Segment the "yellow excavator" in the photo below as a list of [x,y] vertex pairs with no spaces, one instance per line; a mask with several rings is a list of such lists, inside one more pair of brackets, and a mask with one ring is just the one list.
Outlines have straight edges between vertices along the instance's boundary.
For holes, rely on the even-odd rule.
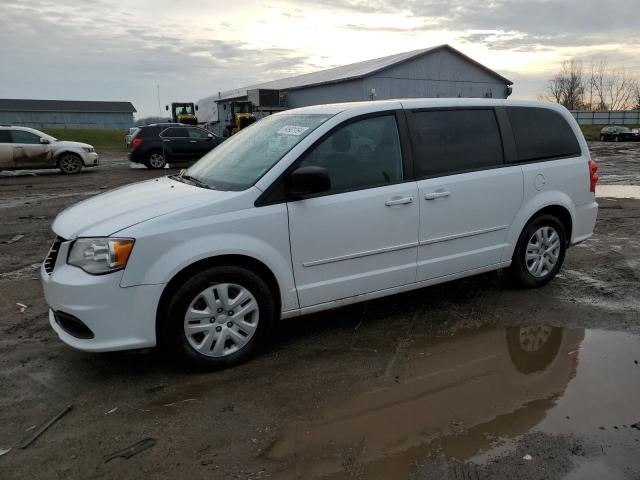
[[236,101],[230,103],[231,114],[230,123],[225,126],[225,135],[230,136],[236,133],[242,129],[250,125],[256,121],[256,118],[253,112],[253,104],[249,101]]
[[[198,121],[195,113],[198,109],[197,105],[192,102],[177,102],[171,104],[171,116],[172,122],[185,124],[192,125],[197,125]],[[168,112],[169,109],[169,105],[165,107]]]

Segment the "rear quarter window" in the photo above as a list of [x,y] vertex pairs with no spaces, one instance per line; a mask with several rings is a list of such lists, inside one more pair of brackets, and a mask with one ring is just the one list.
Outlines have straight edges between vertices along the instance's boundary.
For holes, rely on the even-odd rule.
[[12,139],[9,130],[0,130],[0,143],[11,143],[12,141]]
[[550,109],[530,107],[507,107],[507,112],[511,125],[516,145],[517,161],[521,162],[577,156],[581,156],[581,149],[572,129],[563,116],[559,113]]

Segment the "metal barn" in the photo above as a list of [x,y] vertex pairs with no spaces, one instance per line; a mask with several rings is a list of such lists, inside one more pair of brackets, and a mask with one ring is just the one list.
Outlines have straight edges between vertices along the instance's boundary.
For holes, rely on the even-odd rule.
[[0,99],[0,124],[25,126],[35,128],[72,128],[127,129],[133,125],[133,114],[136,110],[131,102],[84,101],[41,100],[21,99]]
[[277,99],[277,105],[254,105],[258,115],[284,109],[336,102],[431,97],[506,98],[511,92],[511,81],[448,45],[412,51],[315,72],[268,82],[219,93],[198,101],[200,122],[208,122],[211,128],[220,133],[231,119],[231,103],[259,97],[255,92],[269,91],[278,94],[269,96]]

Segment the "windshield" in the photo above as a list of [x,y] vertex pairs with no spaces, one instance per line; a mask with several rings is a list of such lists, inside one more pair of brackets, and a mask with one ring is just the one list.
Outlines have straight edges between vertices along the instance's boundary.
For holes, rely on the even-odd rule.
[[251,186],[297,144],[332,115],[313,115],[279,114],[266,117],[237,133],[207,154],[188,170],[186,174],[214,188],[226,190],[242,190]]

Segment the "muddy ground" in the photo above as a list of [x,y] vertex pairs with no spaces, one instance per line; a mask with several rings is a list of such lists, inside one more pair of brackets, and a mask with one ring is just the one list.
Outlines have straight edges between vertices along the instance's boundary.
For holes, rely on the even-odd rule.
[[[483,275],[282,323],[270,348],[248,364],[222,372],[193,374],[182,371],[156,351],[86,355],[63,345],[49,327],[37,269],[52,239],[50,224],[61,209],[105,189],[167,173],[130,168],[123,154],[106,152],[99,168],[70,178],[51,171],[0,175],[0,455],[0,478],[245,478],[477,479],[492,478],[640,478],[640,321],[638,310],[640,287],[640,200],[599,198],[601,208],[594,238],[569,250],[562,273],[546,287],[530,292],[513,288],[504,275]],[[640,185],[640,144],[592,144],[603,184]],[[74,407],[25,450],[19,448],[21,442],[68,404]],[[146,438],[150,447],[129,459],[106,456]]]

